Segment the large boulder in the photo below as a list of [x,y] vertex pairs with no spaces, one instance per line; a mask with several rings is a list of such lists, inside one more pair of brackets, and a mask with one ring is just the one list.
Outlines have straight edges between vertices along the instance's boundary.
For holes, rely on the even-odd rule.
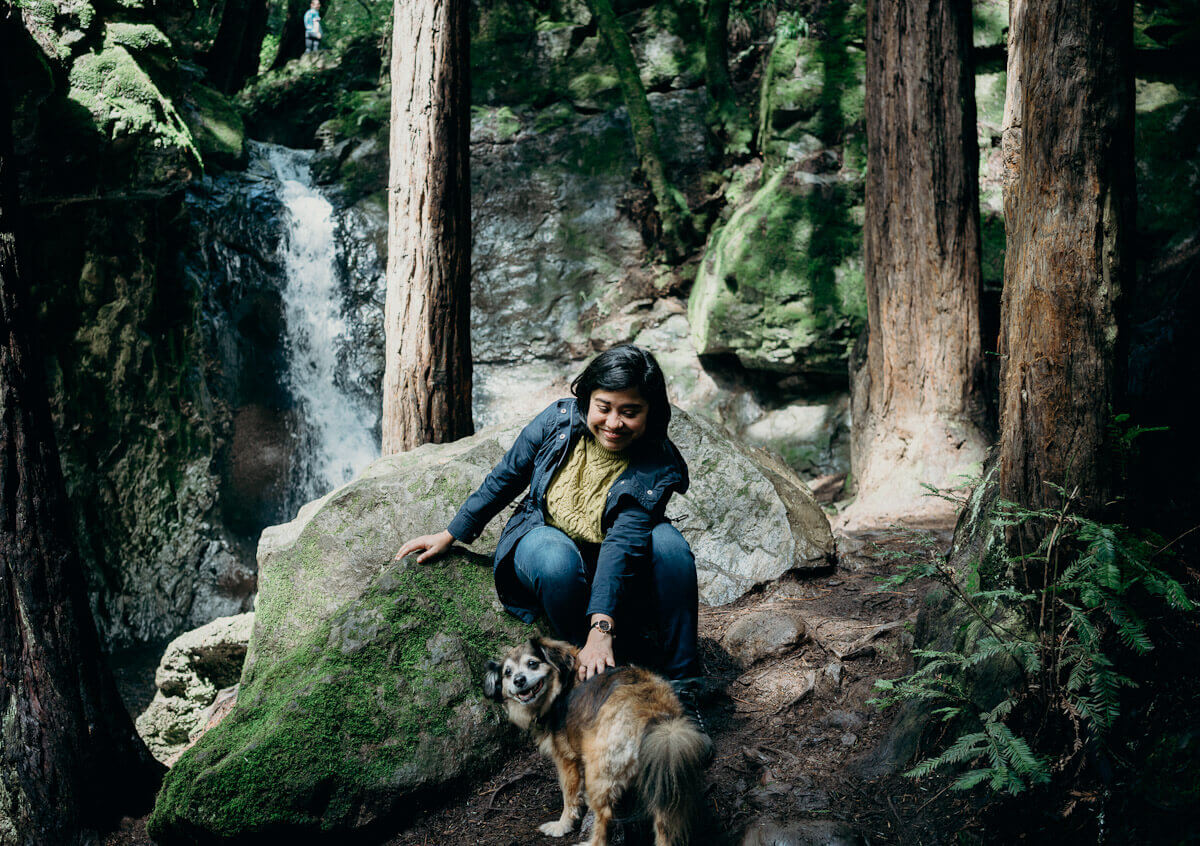
[[[451,788],[491,771],[519,739],[477,689],[483,661],[532,631],[503,612],[494,595],[489,560],[508,512],[502,513],[470,548],[459,548],[430,566],[390,562],[397,545],[404,539],[442,527],[515,439],[520,428],[491,429],[451,444],[427,446],[376,461],[357,480],[304,507],[294,522],[265,531],[259,549],[260,591],[253,634],[235,710],[182,755],[167,777],[148,827],[161,844],[253,837],[281,829],[334,839],[405,817]],[[671,513],[697,553],[705,601],[726,601],[792,567],[823,564],[833,545],[827,522],[803,486],[783,465],[733,442],[716,427],[679,412],[671,433],[693,468],[693,491],[672,501]]]
[[[857,254],[859,230],[849,211],[847,195],[836,171],[841,166],[829,151],[817,151],[799,164],[775,170],[735,208],[728,221],[711,235],[688,302],[693,344],[701,355],[732,353],[749,369],[831,376],[845,372],[847,350],[865,322],[866,306],[861,262]],[[834,171],[813,174],[803,168]]]

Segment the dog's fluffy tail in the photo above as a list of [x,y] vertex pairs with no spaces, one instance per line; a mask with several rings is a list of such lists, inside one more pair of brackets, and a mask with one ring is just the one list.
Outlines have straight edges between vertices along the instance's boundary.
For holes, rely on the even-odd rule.
[[703,780],[703,764],[710,752],[711,741],[684,716],[656,723],[648,728],[642,737],[639,756],[640,764],[639,790],[644,807],[654,815],[668,844],[684,844],[688,842],[691,826],[697,815]]

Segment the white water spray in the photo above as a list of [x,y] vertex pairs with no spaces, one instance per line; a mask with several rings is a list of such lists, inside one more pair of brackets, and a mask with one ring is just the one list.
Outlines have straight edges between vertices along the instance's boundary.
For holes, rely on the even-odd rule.
[[351,480],[381,453],[374,432],[377,413],[343,387],[351,382],[351,374],[341,372],[339,351],[351,341],[343,311],[343,289],[337,274],[334,209],[313,185],[309,165],[311,153],[267,144],[267,158],[278,179],[278,195],[286,210],[287,229],[280,247],[287,280],[283,295],[287,338],[289,387],[297,403],[300,446],[288,498],[290,506],[297,506]]

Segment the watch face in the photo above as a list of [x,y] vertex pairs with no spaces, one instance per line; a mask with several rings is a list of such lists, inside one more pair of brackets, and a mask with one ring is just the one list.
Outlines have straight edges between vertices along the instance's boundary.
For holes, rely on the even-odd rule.
[[597,629],[604,633],[610,633],[612,626],[610,622],[606,620],[601,620],[593,624],[593,628]]

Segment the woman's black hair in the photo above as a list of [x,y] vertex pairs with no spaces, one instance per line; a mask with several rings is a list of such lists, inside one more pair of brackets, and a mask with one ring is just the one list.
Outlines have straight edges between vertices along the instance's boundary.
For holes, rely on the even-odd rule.
[[636,389],[648,403],[646,438],[656,440],[666,439],[671,412],[662,371],[652,354],[632,344],[622,344],[613,347],[597,356],[571,384],[571,390],[578,402],[581,412],[586,416],[592,393],[597,390],[618,391]]

